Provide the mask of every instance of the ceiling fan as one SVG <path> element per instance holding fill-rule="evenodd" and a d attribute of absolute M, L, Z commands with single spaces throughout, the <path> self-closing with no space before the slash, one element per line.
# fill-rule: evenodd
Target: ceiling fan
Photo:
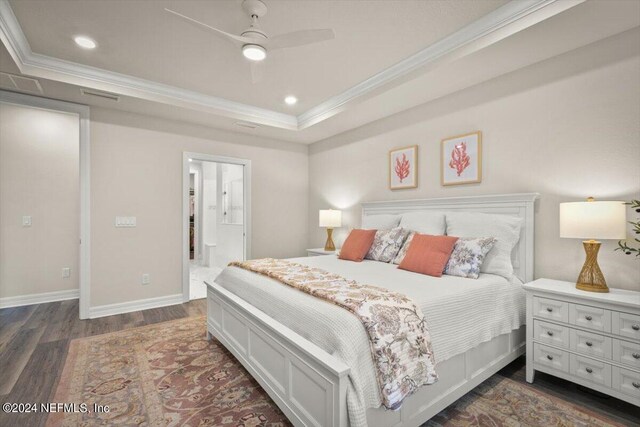
<path fill-rule="evenodd" d="M 333 39 L 335 35 L 333 29 L 321 29 L 301 30 L 269 37 L 259 26 L 259 19 L 267 13 L 267 6 L 262 0 L 243 0 L 242 5 L 243 10 L 249 15 L 251 22 L 250 26 L 239 35 L 232 34 L 216 28 L 173 10 L 165 8 L 166 11 L 184 20 L 214 33 L 239 46 L 245 58 L 251 61 L 252 82 L 257 83 L 261 78 L 261 70 L 257 65 L 266 58 L 268 52 L 273 50 L 300 46 Z"/>

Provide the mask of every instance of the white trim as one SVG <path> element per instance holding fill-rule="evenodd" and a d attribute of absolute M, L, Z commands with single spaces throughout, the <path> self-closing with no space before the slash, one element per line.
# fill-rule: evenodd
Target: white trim
<path fill-rule="evenodd" d="M 183 185 L 182 200 L 183 232 L 182 255 L 183 261 L 182 276 L 183 302 L 189 302 L 189 290 L 190 286 L 189 269 L 190 260 L 188 255 L 189 251 L 189 178 L 190 164 L 189 159 L 226 164 L 235 164 L 243 166 L 243 184 L 244 220 L 243 224 L 244 228 L 244 259 L 250 259 L 252 251 L 251 246 L 251 160 L 193 152 L 183 152 Z"/>
<path fill-rule="evenodd" d="M 90 307 L 89 318 L 96 318 L 120 314 L 174 305 L 180 304 L 183 302 L 183 298 L 182 294 L 172 294 L 174 295 L 169 295 L 119 303 Z"/>
<path fill-rule="evenodd" d="M 346 106 L 357 100 L 375 95 L 383 87 L 389 89 L 391 84 L 401 84 L 408 75 L 418 70 L 435 64 L 449 55 L 456 53 L 458 57 L 464 56 L 493 44 L 522 30 L 581 3 L 586 0 L 513 0 L 506 4 L 420 51 L 346 90 L 311 108 L 297 117 L 298 130 L 304 129 L 327 119 L 345 110 Z M 495 34 L 503 29 L 505 34 Z M 480 45 L 470 46 L 476 42 L 482 43 Z M 540 16 L 533 15 L 541 11 Z"/>
<path fill-rule="evenodd" d="M 34 76 L 138 98 L 216 114 L 227 117 L 289 130 L 301 130 L 323 121 L 345 110 L 348 105 L 361 101 L 406 80 L 413 73 L 426 67 L 432 67 L 446 57 L 454 55 L 461 57 L 486 47 L 577 5 L 586 0 L 513 0 L 452 34 L 339 94 L 334 96 L 297 116 L 282 113 L 127 75 L 47 56 L 33 52 L 7 0 L 0 0 L 0 37 L 22 73 Z"/>
<path fill-rule="evenodd" d="M 79 289 L 73 289 L 71 290 L 66 290 L 43 293 L 0 298 L 0 309 L 29 305 L 47 303 L 75 299 L 79 298 Z"/>
<path fill-rule="evenodd" d="M 370 202 L 362 203 L 362 217 L 377 214 L 401 214 L 406 212 L 422 210 L 455 211 L 465 211 L 511 215 L 522 218 L 524 222 L 521 230 L 520 239 L 512 253 L 512 261 L 515 275 L 525 283 L 534 279 L 534 210 L 535 200 L 541 196 L 537 193 L 516 193 L 514 194 L 505 194 L 426 199 Z"/>
<path fill-rule="evenodd" d="M 0 91 L 0 101 L 11 104 L 23 105 L 31 107 L 77 114 L 79 118 L 79 160 L 80 213 L 79 236 L 80 240 L 79 257 L 79 319 L 85 319 L 89 317 L 91 281 L 90 270 L 91 265 L 90 260 L 90 128 L 90 110 L 88 106 L 62 101 L 5 91 Z"/>

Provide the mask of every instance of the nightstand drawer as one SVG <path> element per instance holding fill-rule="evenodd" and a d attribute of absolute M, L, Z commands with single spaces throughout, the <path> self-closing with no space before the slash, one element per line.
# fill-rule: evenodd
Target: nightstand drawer
<path fill-rule="evenodd" d="M 534 343 L 534 361 L 536 364 L 546 366 L 567 373 L 569 372 L 569 353 L 564 351 L 536 343 Z"/>
<path fill-rule="evenodd" d="M 612 319 L 612 333 L 618 335 L 634 339 L 640 341 L 640 316 L 619 312 L 613 312 Z"/>
<path fill-rule="evenodd" d="M 570 369 L 571 374 L 581 378 L 604 386 L 611 387 L 612 379 L 611 365 L 600 361 L 572 354 L 571 356 Z"/>
<path fill-rule="evenodd" d="M 593 333 L 575 329 L 571 329 L 570 334 L 570 346 L 571 350 L 587 355 L 608 359 L 612 359 L 612 338 Z"/>
<path fill-rule="evenodd" d="M 619 391 L 637 399 L 640 399 L 640 373 L 629 370 L 623 368 L 613 367 L 613 388 Z"/>
<path fill-rule="evenodd" d="M 533 314 L 534 316 L 567 323 L 568 321 L 569 304 L 566 302 L 549 299 L 538 297 L 533 297 Z"/>
<path fill-rule="evenodd" d="M 536 340 L 548 344 L 554 345 L 565 348 L 569 348 L 569 329 L 566 327 L 538 320 L 534 320 L 534 340 Z"/>
<path fill-rule="evenodd" d="M 637 369 L 640 369 L 640 344 L 626 341 L 622 340 L 614 339 L 613 342 L 613 360 L 617 361 L 626 365 L 628 365 Z"/>
<path fill-rule="evenodd" d="M 571 304 L 569 308 L 569 322 L 574 325 L 594 330 L 605 332 L 611 332 L 611 312 L 605 309 L 583 305 L 575 304 Z"/>

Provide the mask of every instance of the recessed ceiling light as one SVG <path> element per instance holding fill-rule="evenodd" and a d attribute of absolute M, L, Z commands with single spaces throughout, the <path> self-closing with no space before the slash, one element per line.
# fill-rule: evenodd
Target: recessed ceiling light
<path fill-rule="evenodd" d="M 97 46 L 96 42 L 92 39 L 88 37 L 84 36 L 76 36 L 74 39 L 75 43 L 79 46 L 85 49 L 93 49 Z"/>
<path fill-rule="evenodd" d="M 193 162 L 193 159 L 191 158 L 188 159 L 189 162 Z"/>
<path fill-rule="evenodd" d="M 295 105 L 297 102 L 298 101 L 296 97 L 291 95 L 290 95 L 286 97 L 285 98 L 284 100 L 287 105 Z"/>
<path fill-rule="evenodd" d="M 263 61 L 266 57 L 266 50 L 262 46 L 254 44 L 248 44 L 243 46 L 242 51 L 243 55 L 248 59 L 254 61 Z"/>

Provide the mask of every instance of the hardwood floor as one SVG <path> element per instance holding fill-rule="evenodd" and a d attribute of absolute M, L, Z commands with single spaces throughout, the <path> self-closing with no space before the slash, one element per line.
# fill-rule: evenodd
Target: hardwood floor
<path fill-rule="evenodd" d="M 0 402 L 33 402 L 42 403 L 51 402 L 66 359 L 69 343 L 72 339 L 106 333 L 192 316 L 204 315 L 206 311 L 206 300 L 202 299 L 183 304 L 89 320 L 78 320 L 78 301 L 74 300 L 5 309 L 0 310 Z M 566 381 L 538 372 L 535 381 L 531 386 L 541 391 L 603 414 L 625 425 L 640 426 L 640 409 L 614 398 L 599 394 Z M 15 415 L 2 412 L 0 418 L 0 426 L 43 426 L 48 415 L 42 413 Z M 521 382 L 525 382 L 524 358 L 519 358 L 497 374 Z"/>
<path fill-rule="evenodd" d="M 206 300 L 202 299 L 183 304 L 88 320 L 78 320 L 78 300 L 74 300 L 4 309 L 0 310 L 0 402 L 23 403 L 29 402 L 43 403 L 52 402 L 58 382 L 66 359 L 69 343 L 73 339 L 118 331 L 175 319 L 206 314 Z M 47 417 L 46 413 L 16 414 L 7 414 L 0 411 L 0 426 L 8 426 L 35 427 L 44 425 Z"/>

